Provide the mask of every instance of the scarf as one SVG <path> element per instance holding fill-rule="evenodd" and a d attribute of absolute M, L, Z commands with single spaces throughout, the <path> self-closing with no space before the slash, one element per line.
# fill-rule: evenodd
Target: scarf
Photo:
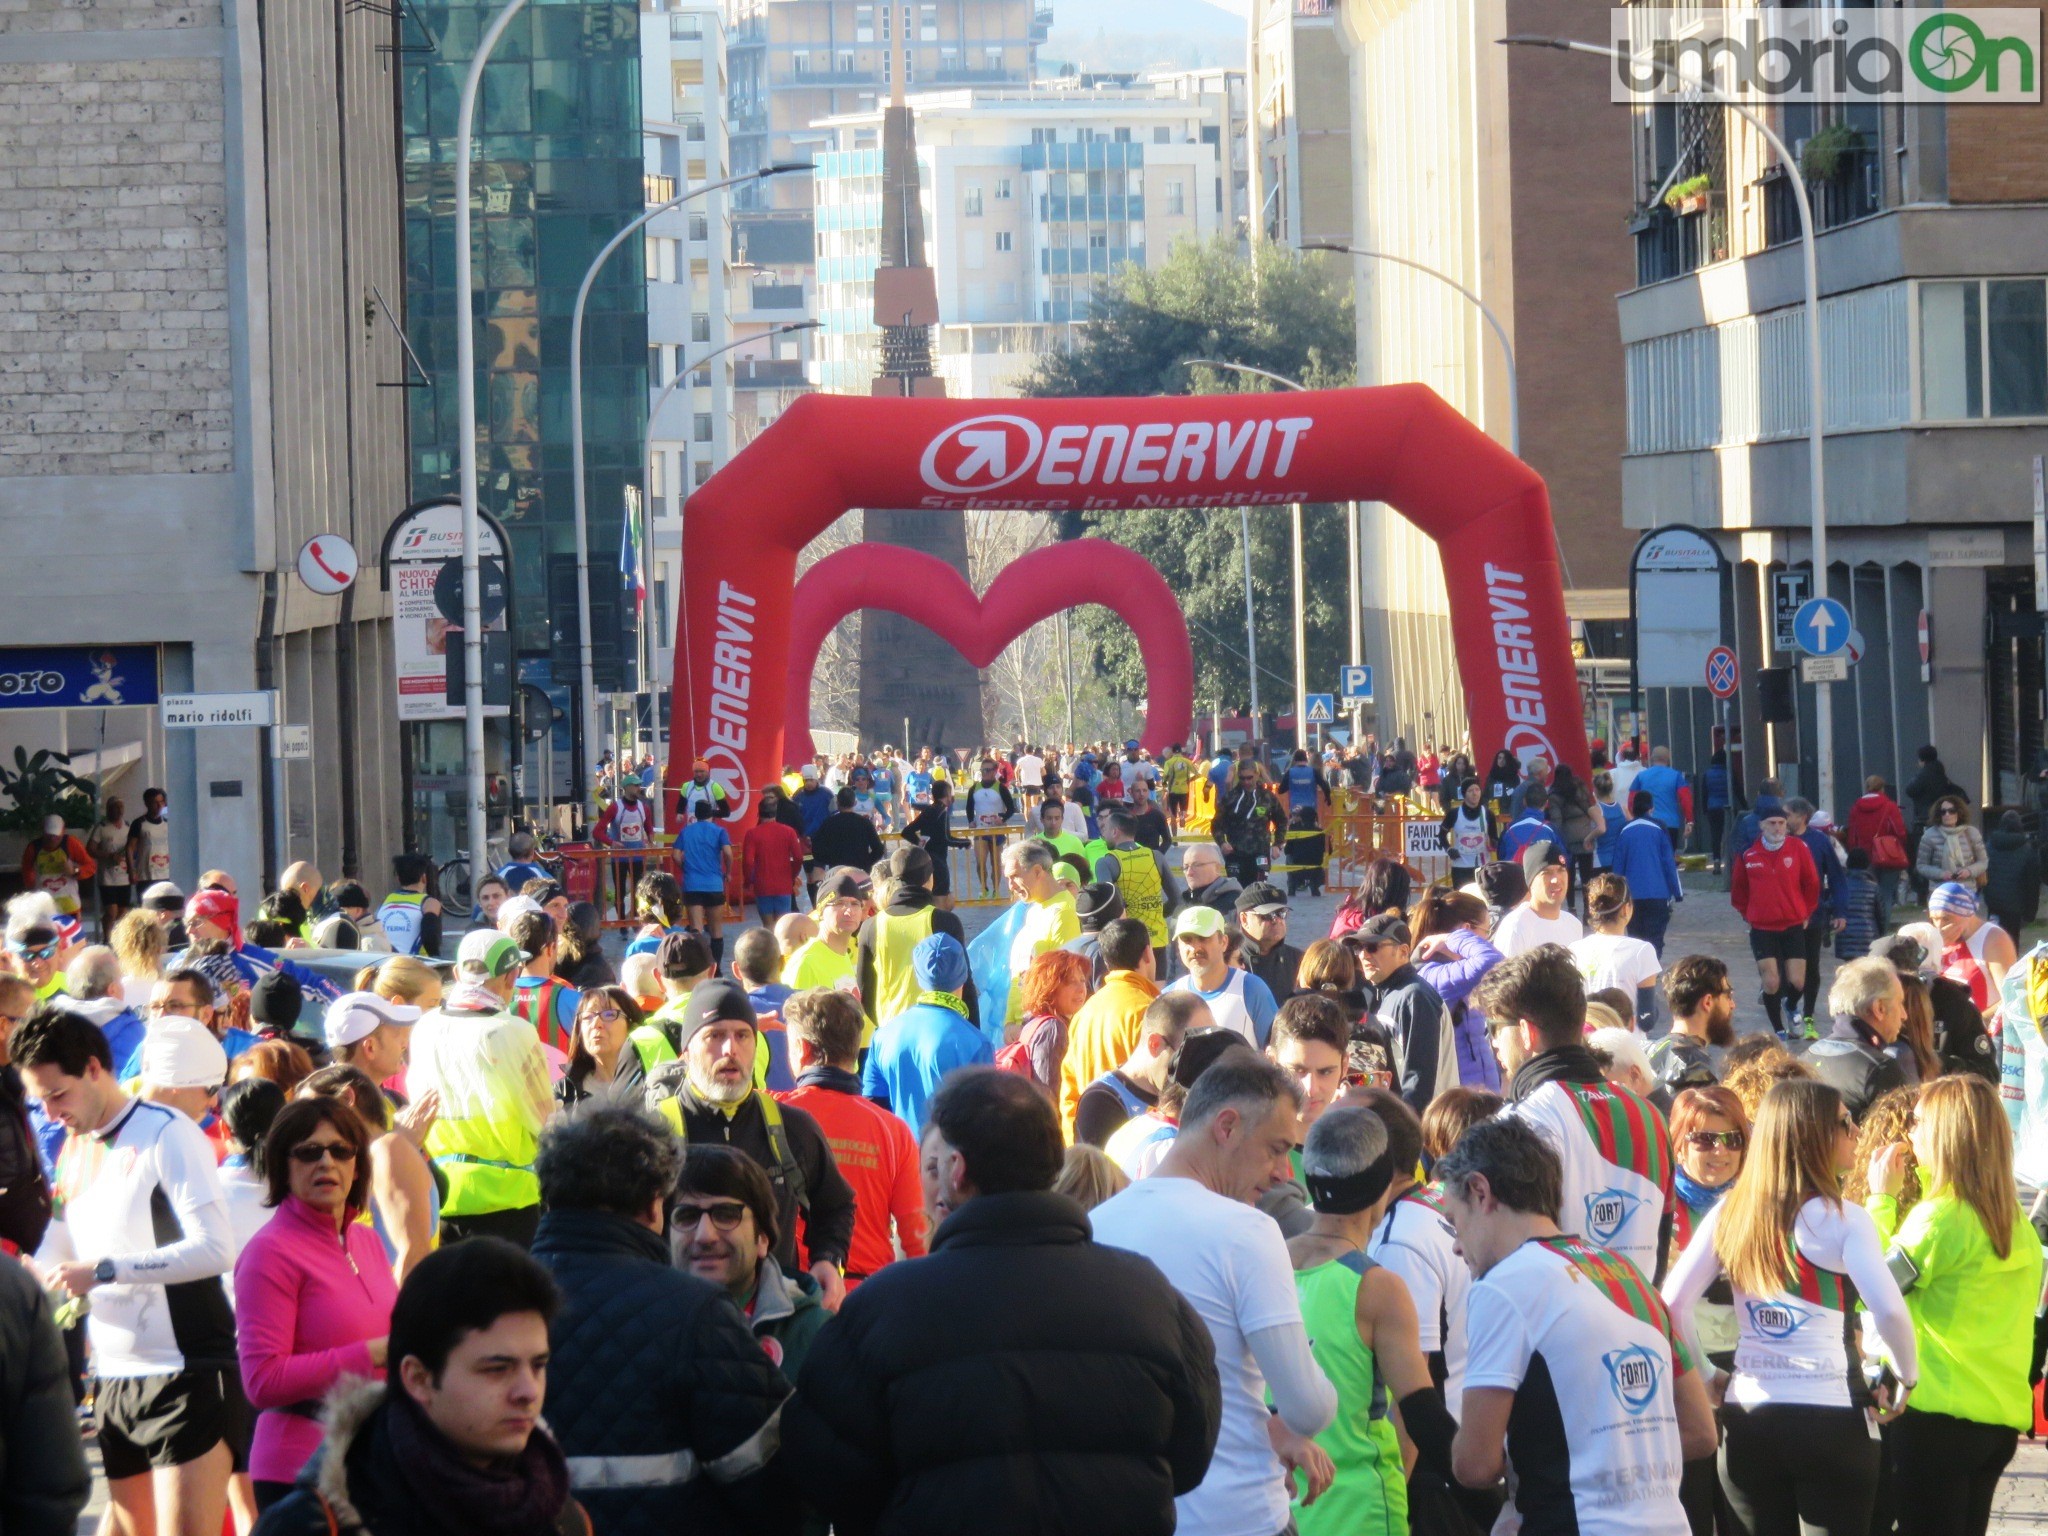
<path fill-rule="evenodd" d="M 1525 1060 L 1508 1085 L 1506 1096 L 1510 1103 L 1518 1103 L 1547 1082 L 1599 1083 L 1605 1080 L 1601 1068 L 1589 1049 L 1581 1044 L 1549 1048 Z"/>
<path fill-rule="evenodd" d="M 961 995 L 949 992 L 931 990 L 919 992 L 915 999 L 916 1004 L 933 1006 L 949 1009 L 964 1019 L 968 1017 L 968 1010 Z"/>
<path fill-rule="evenodd" d="M 1733 1186 L 1733 1178 L 1717 1186 L 1707 1186 L 1699 1183 L 1687 1174 L 1682 1165 L 1674 1165 L 1674 1183 L 1676 1192 L 1696 1218 L 1705 1216 Z"/>
<path fill-rule="evenodd" d="M 537 1428 L 518 1457 L 505 1464 L 480 1470 L 462 1458 L 403 1391 L 391 1391 L 379 1416 L 372 1451 L 381 1488 L 408 1504 L 418 1527 L 463 1532 L 471 1536 L 551 1536 L 571 1493 L 564 1454 L 544 1428 Z"/>

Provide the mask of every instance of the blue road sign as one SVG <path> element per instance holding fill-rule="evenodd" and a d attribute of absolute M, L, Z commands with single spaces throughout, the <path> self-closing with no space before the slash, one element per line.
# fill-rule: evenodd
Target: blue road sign
<path fill-rule="evenodd" d="M 1795 640 L 1800 650 L 1813 656 L 1831 656 L 1846 649 L 1853 626 L 1847 609 L 1836 600 L 1822 597 L 1807 600 L 1796 612 L 1793 627 Z"/>
<path fill-rule="evenodd" d="M 1312 693 L 1307 695 L 1306 722 L 1313 725 L 1325 725 L 1334 723 L 1335 716 L 1333 695 L 1328 693 Z"/>
<path fill-rule="evenodd" d="M 1340 694 L 1346 702 L 1372 702 L 1374 696 L 1373 669 L 1369 664 L 1353 664 L 1340 667 Z"/>

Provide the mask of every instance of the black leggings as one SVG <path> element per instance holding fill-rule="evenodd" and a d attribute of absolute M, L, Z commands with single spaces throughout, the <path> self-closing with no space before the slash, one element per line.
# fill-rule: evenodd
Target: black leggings
<path fill-rule="evenodd" d="M 1859 1408 L 1779 1405 L 1747 1410 L 1730 1404 L 1723 1409 L 1724 1438 L 1720 1454 L 1721 1480 L 1736 1536 L 1868 1536 L 1881 1465 L 1881 1446 L 1871 1434 L 1863 1411 Z"/>
<path fill-rule="evenodd" d="M 1806 969 L 1799 1013 L 1805 1017 L 1814 1017 L 1820 988 L 1821 957 L 1826 940 L 1832 933 L 1832 923 L 1824 915 L 1808 925 L 1804 932 L 1804 954 Z"/>
<path fill-rule="evenodd" d="M 1889 1439 L 1899 1536 L 1985 1536 L 1999 1479 L 2016 1450 L 2017 1430 L 1910 1408 L 1890 1426 Z"/>

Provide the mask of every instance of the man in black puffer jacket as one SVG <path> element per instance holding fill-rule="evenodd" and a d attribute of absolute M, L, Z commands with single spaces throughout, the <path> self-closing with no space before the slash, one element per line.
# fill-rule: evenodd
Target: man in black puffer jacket
<path fill-rule="evenodd" d="M 546 1418 L 568 1462 L 571 1484 L 602 1536 L 714 1536 L 718 1533 L 781 1536 L 799 1528 L 795 1498 L 763 1474 L 778 1445 L 781 1408 L 791 1389 L 721 1288 L 671 1267 L 663 1226 L 665 1205 L 681 1164 L 683 1146 L 660 1120 L 626 1108 L 602 1108 L 552 1123 L 542 1139 L 536 1165 L 545 1209 L 531 1253 L 560 1286 L 565 1302 L 553 1321 Z"/>
<path fill-rule="evenodd" d="M 1201 1483 L 1218 1438 L 1220 1390 L 1210 1330 L 1152 1263 L 1137 1255 L 1096 1245 L 1081 1207 L 1049 1191 L 1063 1154 L 1053 1107 L 1027 1077 L 975 1067 L 950 1075 L 930 1104 L 922 1156 L 939 1174 L 926 1190 L 936 1228 L 928 1258 L 889 1267 L 862 1284 L 818 1334 L 783 1420 L 784 1464 L 804 1495 L 830 1517 L 839 1536 L 1025 1536 L 1166 1536 L 1175 1526 L 1174 1498 Z"/>

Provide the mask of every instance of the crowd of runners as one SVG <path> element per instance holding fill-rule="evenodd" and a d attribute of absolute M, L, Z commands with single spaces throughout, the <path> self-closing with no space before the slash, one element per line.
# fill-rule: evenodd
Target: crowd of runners
<path fill-rule="evenodd" d="M 2048 1178 L 2048 950 L 1931 748 L 1924 802 L 1874 782 L 1839 821 L 1766 783 L 1747 802 L 1654 751 L 1596 752 L 1590 771 L 1426 751 L 1150 753 L 1126 746 L 851 756 L 792 768 L 743 827 L 708 772 L 685 777 L 672 858 L 636 765 L 609 767 L 596 822 L 627 911 L 574 900 L 528 844 L 476 887 L 474 912 L 444 910 L 425 859 L 401 858 L 383 893 L 300 864 L 251 901 L 219 869 L 177 889 L 147 822 L 44 834 L 23 860 L 31 889 L 7 906 L 0 1011 L 0 1279 L 0 1528 L 71 1532 L 95 1454 L 115 1534 L 702 1532 L 1533 1533 L 1980 1536 L 2039 1379 L 2042 1246 L 2022 1198 Z M 1376 858 L 1317 934 L 1290 925 L 1323 873 L 1311 844 L 1347 794 L 1379 797 L 1440 826 L 1446 881 Z M 1678 904 L 1707 899 L 1715 862 L 1749 931 L 1755 979 L 1671 939 Z M 91 934 L 78 882 L 123 887 Z M 957 883 L 1004 903 L 970 931 Z M 1737 1000 L 1752 989 L 1769 1028 L 1737 1035 Z"/>

